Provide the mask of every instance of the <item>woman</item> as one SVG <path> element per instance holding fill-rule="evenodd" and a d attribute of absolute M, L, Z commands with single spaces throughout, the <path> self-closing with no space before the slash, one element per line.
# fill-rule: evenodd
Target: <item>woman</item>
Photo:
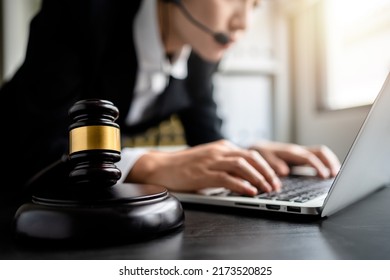
<path fill-rule="evenodd" d="M 253 196 L 260 191 L 277 191 L 282 187 L 278 176 L 288 175 L 290 164 L 307 164 L 313 166 L 321 177 L 335 176 L 339 167 L 339 161 L 329 149 L 323 146 L 312 148 L 283 143 L 259 143 L 247 149 L 238 147 L 224 139 L 220 131 L 221 121 L 217 116 L 212 94 L 212 76 L 224 54 L 243 34 L 248 27 L 254 9 L 261 1 L 253 0 L 105 0 L 93 1 L 67 0 L 43 1 L 42 8 L 31 23 L 29 43 L 24 63 L 10 81 L 2 87 L 2 98 L 17 106 L 18 145 L 24 149 L 17 156 L 20 174 L 19 183 L 26 184 L 32 176 L 68 152 L 68 110 L 77 100 L 89 98 L 100 98 L 112 101 L 120 111 L 119 123 L 122 134 L 130 135 L 142 132 L 174 114 L 178 115 L 182 123 L 189 148 L 183 151 L 167 152 L 123 148 L 121 161 L 117 164 L 123 173 L 120 181 L 159 184 L 175 191 L 195 191 L 201 188 L 223 186 L 236 192 Z M 210 33 L 221 33 L 226 42 L 217 41 Z"/>

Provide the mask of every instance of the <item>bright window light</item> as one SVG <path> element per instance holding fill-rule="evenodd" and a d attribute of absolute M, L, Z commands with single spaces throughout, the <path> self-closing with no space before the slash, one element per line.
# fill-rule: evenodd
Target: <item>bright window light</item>
<path fill-rule="evenodd" d="M 330 109 L 340 109 L 371 104 L 378 93 L 390 69 L 390 0 L 325 0 L 324 5 L 325 33 L 326 51 L 325 55 L 327 90 L 324 98 L 325 106 Z"/>

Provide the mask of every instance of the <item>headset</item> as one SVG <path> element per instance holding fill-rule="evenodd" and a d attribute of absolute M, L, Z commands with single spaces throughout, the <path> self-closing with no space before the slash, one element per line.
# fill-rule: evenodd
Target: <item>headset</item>
<path fill-rule="evenodd" d="M 212 30 L 202 23 L 194 18 L 181 1 L 182 0 L 164 0 L 164 2 L 171 3 L 177 6 L 188 20 L 202 30 L 209 34 L 213 37 L 215 41 L 222 45 L 226 45 L 227 44 L 231 41 L 230 36 L 226 34 L 221 32 L 216 32 Z"/>

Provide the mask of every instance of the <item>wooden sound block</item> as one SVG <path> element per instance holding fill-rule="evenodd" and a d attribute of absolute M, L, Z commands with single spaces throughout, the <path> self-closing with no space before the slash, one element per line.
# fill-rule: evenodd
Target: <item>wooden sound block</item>
<path fill-rule="evenodd" d="M 96 189 L 64 186 L 55 188 L 46 188 L 34 194 L 31 201 L 20 206 L 15 215 L 14 222 L 16 238 L 20 240 L 63 241 L 104 242 L 104 243 L 117 242 L 121 240 L 130 241 L 152 237 L 178 228 L 183 225 L 184 217 L 184 212 L 179 201 L 167 191 L 164 187 L 151 185 L 133 184 L 117 184 L 109 188 L 100 188 Z"/>

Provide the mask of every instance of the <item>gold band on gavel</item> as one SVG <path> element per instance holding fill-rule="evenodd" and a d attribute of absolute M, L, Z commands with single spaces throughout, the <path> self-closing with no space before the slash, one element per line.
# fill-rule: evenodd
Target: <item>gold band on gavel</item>
<path fill-rule="evenodd" d="M 69 133 L 70 140 L 69 147 L 69 152 L 70 154 L 81 151 L 88 150 L 94 150 L 99 149 L 120 151 L 120 132 L 119 128 L 110 126 L 91 125 L 93 126 L 85 126 L 72 129 Z"/>

